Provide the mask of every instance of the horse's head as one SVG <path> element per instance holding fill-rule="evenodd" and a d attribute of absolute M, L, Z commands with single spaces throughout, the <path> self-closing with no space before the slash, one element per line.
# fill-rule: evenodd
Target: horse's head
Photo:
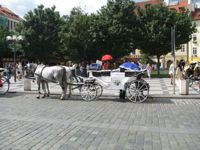
<path fill-rule="evenodd" d="M 25 68 L 28 75 L 29 76 L 32 74 L 33 75 L 37 66 L 38 65 L 34 63 L 30 63 L 28 64 L 27 64 L 26 68 Z"/>

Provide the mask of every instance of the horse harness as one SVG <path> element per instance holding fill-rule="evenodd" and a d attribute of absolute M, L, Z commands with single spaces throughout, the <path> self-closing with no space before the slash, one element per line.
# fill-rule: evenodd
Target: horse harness
<path fill-rule="evenodd" d="M 42 76 L 42 72 L 46 66 L 43 67 L 40 74 L 35 73 L 36 69 L 37 69 L 38 65 L 37 65 L 34 71 L 34 74 L 42 78 L 40 79 L 43 81 L 45 81 L 43 77 Z"/>

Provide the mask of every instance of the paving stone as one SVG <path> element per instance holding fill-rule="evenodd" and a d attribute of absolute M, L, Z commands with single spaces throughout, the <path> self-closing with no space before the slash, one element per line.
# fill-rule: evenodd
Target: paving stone
<path fill-rule="evenodd" d="M 1 107 L 0 114 L 0 122 L 1 126 L 0 133 L 0 149 L 13 149 L 17 147 L 20 149 L 52 149 L 64 149 L 97 149 L 101 150 L 108 149 L 161 149 L 182 149 L 200 149 L 200 130 L 199 132 L 200 124 L 199 118 L 200 116 L 200 110 L 199 112 L 200 101 L 193 99 L 159 99 L 149 100 L 145 103 L 139 103 L 123 102 L 112 99 L 109 100 L 103 99 L 89 103 L 75 99 L 71 99 L 64 101 L 60 101 L 55 98 L 35 99 L 35 95 L 29 94 L 25 95 L 21 94 L 8 94 L 0 98 Z"/>

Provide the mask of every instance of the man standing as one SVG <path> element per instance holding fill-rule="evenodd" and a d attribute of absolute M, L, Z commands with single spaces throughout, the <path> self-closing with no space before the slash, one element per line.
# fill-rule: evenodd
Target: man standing
<path fill-rule="evenodd" d="M 74 77 L 77 82 L 78 82 L 78 80 L 76 76 L 76 66 L 73 62 L 72 64 L 72 68 L 74 71 L 73 77 Z"/>
<path fill-rule="evenodd" d="M 142 68 L 142 69 L 146 69 L 147 65 L 145 61 Z"/>
<path fill-rule="evenodd" d="M 82 67 L 81 63 L 79 63 L 80 71 L 80 75 L 83 76 L 83 65 Z"/>
<path fill-rule="evenodd" d="M 9 79 L 11 78 L 11 68 L 10 63 L 8 63 L 6 68 L 7 68 L 6 74 L 7 76 L 7 80 L 10 85 L 10 83 Z"/>

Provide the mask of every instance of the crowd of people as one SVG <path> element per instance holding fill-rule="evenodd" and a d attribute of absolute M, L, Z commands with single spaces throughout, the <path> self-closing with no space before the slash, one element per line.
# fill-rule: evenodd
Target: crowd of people
<path fill-rule="evenodd" d="M 175 85 L 176 83 L 179 88 L 180 82 L 180 80 L 182 80 L 185 73 L 185 70 L 192 67 L 192 65 L 189 65 L 187 61 L 183 63 L 182 59 L 181 61 L 176 63 L 177 64 L 175 68 L 173 63 L 171 64 L 169 69 L 169 73 L 171 76 L 171 85 L 173 85 L 173 74 L 175 73 Z M 76 76 L 77 72 L 77 67 L 78 69 L 78 74 L 81 76 L 85 75 L 84 74 L 84 69 L 89 69 L 89 64 L 86 65 L 84 62 L 77 65 L 72 62 L 73 63 L 69 63 L 69 67 L 73 70 L 74 70 L 74 76 L 73 74 L 74 79 L 78 82 L 83 82 L 82 78 Z M 151 72 L 154 70 L 155 66 L 145 62 L 142 65 L 140 61 L 139 60 L 136 64 L 138 65 L 140 69 L 146 69 L 147 71 L 148 78 L 151 79 Z M 24 73 L 23 69 L 22 62 L 18 62 L 15 66 L 15 72 L 16 78 L 19 82 L 23 77 L 24 79 Z M 103 62 L 102 69 L 104 70 L 117 68 L 115 63 L 111 63 L 108 61 L 104 63 Z M 11 63 L 7 63 L 6 68 L 7 69 L 6 73 L 8 82 L 10 83 L 11 73 L 13 69 L 13 67 L 9 64 Z M 199 87 L 198 91 L 200 91 L 200 82 L 198 82 Z M 198 61 L 196 65 L 200 65 L 198 63 Z M 26 65 L 26 64 L 27 63 L 23 64 Z M 194 70 L 194 65 L 193 68 Z M 175 72 L 174 71 L 175 69 Z"/>
<path fill-rule="evenodd" d="M 22 62 L 17 62 L 19 63 L 16 63 L 14 67 L 15 67 L 15 68 L 16 73 L 15 71 L 16 78 L 19 82 L 23 77 L 24 79 L 24 73 L 23 69 Z M 11 84 L 10 82 L 12 71 L 13 70 L 15 69 L 10 65 L 12 64 L 8 63 L 7 64 L 5 67 L 6 71 L 7 81 Z"/>
<path fill-rule="evenodd" d="M 192 63 L 189 65 L 188 61 L 184 62 L 185 61 L 181 60 L 178 62 L 177 60 L 176 64 L 176 68 L 173 63 L 171 64 L 169 69 L 169 73 L 171 76 L 171 85 L 175 84 L 173 82 L 173 74 L 175 74 L 175 83 L 178 87 L 179 89 L 180 87 L 180 80 L 182 80 L 184 75 L 185 76 L 186 76 L 186 72 L 188 68 L 189 69 L 193 71 L 194 71 L 195 66 L 196 67 L 199 67 L 199 62 L 195 63 L 197 64 L 193 63 L 192 65 Z M 198 85 L 198 90 L 196 91 L 200 91 L 200 81 L 196 81 Z"/>

